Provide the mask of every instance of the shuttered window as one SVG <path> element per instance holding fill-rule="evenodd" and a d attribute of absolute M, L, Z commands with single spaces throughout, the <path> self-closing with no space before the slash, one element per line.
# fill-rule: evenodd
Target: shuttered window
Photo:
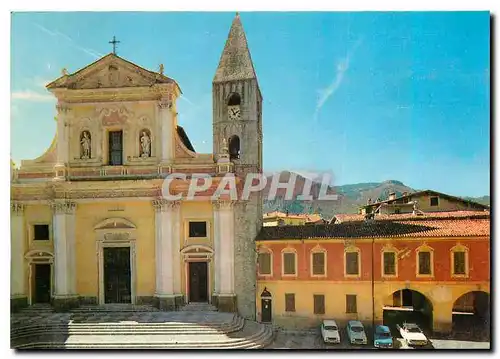
<path fill-rule="evenodd" d="M 110 165 L 122 165 L 123 157 L 123 131 L 109 131 L 109 151 L 108 156 Z"/>
<path fill-rule="evenodd" d="M 345 256 L 346 260 L 346 274 L 351 275 L 359 275 L 359 253 L 357 252 L 347 252 Z"/>
<path fill-rule="evenodd" d="M 295 294 L 293 293 L 286 293 L 285 296 L 285 311 L 288 312 L 295 312 Z"/>
<path fill-rule="evenodd" d="M 258 262 L 259 274 L 266 275 L 270 275 L 271 273 L 271 254 L 269 253 L 259 253 L 258 258 Z"/>
<path fill-rule="evenodd" d="M 384 268 L 384 275 L 395 275 L 396 273 L 396 260 L 395 253 L 393 252 L 384 252 L 383 254 Z"/>
<path fill-rule="evenodd" d="M 466 262 L 465 264 L 466 258 L 466 253 L 462 251 L 458 251 L 453 253 L 454 265 L 454 274 L 462 275 L 466 274 Z"/>
<path fill-rule="evenodd" d="M 296 274 L 295 269 L 295 253 L 285 253 L 283 254 L 284 266 L 284 274 L 288 275 L 292 275 Z"/>
<path fill-rule="evenodd" d="M 357 296 L 355 295 L 346 295 L 346 313 L 357 313 Z"/>
<path fill-rule="evenodd" d="M 424 252 L 419 252 L 418 256 L 419 262 L 419 271 L 418 273 L 422 275 L 430 275 L 431 273 L 431 253 L 426 251 Z"/>
<path fill-rule="evenodd" d="M 315 295 L 313 296 L 314 300 L 314 314 L 325 314 L 325 299 L 324 295 Z"/>
<path fill-rule="evenodd" d="M 325 253 L 323 252 L 317 252 L 319 253 L 314 253 L 312 254 L 313 270 L 313 275 L 324 275 L 325 273 Z"/>

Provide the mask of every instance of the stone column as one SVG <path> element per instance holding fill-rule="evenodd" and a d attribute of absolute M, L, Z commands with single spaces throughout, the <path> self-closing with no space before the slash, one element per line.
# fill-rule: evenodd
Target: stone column
<path fill-rule="evenodd" d="M 73 307 L 78 306 L 78 297 L 76 293 L 75 262 L 75 239 L 74 216 L 76 203 L 64 200 L 57 200 L 52 203 L 53 213 L 54 252 L 54 261 L 55 283 L 53 303 L 54 308 L 58 311 L 63 311 Z"/>
<path fill-rule="evenodd" d="M 159 119 L 161 131 L 161 163 L 167 163 L 171 162 L 173 158 L 174 148 L 174 126 L 173 122 L 172 105 L 171 100 L 163 99 L 158 102 L 159 112 Z"/>
<path fill-rule="evenodd" d="M 155 295 L 158 299 L 158 307 L 163 310 L 175 310 L 176 308 L 174 279 L 176 275 L 175 266 L 174 244 L 175 240 L 174 234 L 175 222 L 177 217 L 176 212 L 179 205 L 178 201 L 168 201 L 164 199 L 159 199 L 152 201 L 156 211 L 155 224 L 156 275 L 156 293 Z"/>
<path fill-rule="evenodd" d="M 11 310 L 15 311 L 28 305 L 25 282 L 26 274 L 25 267 L 25 261 L 24 257 L 26 249 L 26 243 L 24 220 L 24 205 L 17 202 L 11 202 Z"/>
<path fill-rule="evenodd" d="M 218 201 L 215 206 L 215 212 L 219 212 L 214 216 L 218 217 L 218 235 L 215 240 L 216 245 L 215 250 L 218 256 L 219 262 L 216 266 L 219 273 L 219 285 L 218 283 L 219 292 L 217 298 L 217 306 L 220 311 L 229 312 L 233 312 L 237 311 L 236 301 L 236 297 L 234 289 L 234 220 L 233 201 Z"/>
<path fill-rule="evenodd" d="M 57 155 L 57 162 L 55 166 L 56 178 L 60 180 L 64 180 L 66 175 L 66 168 L 68 163 L 69 149 L 68 119 L 70 112 L 70 108 L 65 104 L 60 102 L 56 107 L 58 112 L 57 119 L 57 145 L 56 149 Z"/>

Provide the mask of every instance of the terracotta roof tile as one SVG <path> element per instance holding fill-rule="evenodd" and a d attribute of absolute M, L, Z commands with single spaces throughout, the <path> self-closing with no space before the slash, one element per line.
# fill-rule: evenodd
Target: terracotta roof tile
<path fill-rule="evenodd" d="M 447 212 L 423 212 L 422 214 L 416 215 L 412 213 L 398 214 L 375 214 L 375 221 L 392 220 L 423 220 L 431 218 L 435 219 L 456 218 L 489 218 L 491 212 L 487 211 L 449 211 Z M 364 221 L 366 216 L 362 214 L 338 214 L 333 217 L 337 219 L 336 223 Z"/>
<path fill-rule="evenodd" d="M 408 237 L 455 237 L 490 236 L 490 222 L 489 218 L 467 218 L 457 218 L 439 219 L 433 218 L 413 220 L 401 220 L 393 221 L 385 220 L 379 221 L 375 220 L 367 222 L 346 222 L 338 224 L 289 226 L 263 227 L 256 239 L 258 240 L 291 239 L 326 238 L 331 239 L 340 238 Z"/>

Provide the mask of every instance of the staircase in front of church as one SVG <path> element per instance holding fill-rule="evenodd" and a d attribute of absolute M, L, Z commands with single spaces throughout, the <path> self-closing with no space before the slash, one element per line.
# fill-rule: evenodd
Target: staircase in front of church
<path fill-rule="evenodd" d="M 184 311 L 170 312 L 148 311 L 139 312 L 125 311 L 87 311 L 82 310 L 69 313 L 49 313 L 30 322 L 28 314 L 19 314 L 16 325 L 11 325 L 11 347 L 18 349 L 127 349 L 231 349 L 261 348 L 271 343 L 273 339 L 273 331 L 271 327 L 241 318 L 238 314 L 211 311 Z M 20 316 L 24 316 L 26 320 L 21 320 Z"/>

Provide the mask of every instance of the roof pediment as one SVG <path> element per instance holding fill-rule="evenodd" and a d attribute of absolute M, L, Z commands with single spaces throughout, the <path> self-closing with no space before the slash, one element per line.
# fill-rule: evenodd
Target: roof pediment
<path fill-rule="evenodd" d="M 162 74 L 145 69 L 116 55 L 111 53 L 103 57 L 95 62 L 72 74 L 65 74 L 46 86 L 49 89 L 65 88 L 78 90 L 83 89 L 101 89 L 112 88 L 135 87 L 145 87 L 157 84 L 163 84 L 176 83 L 173 79 L 167 77 Z"/>

